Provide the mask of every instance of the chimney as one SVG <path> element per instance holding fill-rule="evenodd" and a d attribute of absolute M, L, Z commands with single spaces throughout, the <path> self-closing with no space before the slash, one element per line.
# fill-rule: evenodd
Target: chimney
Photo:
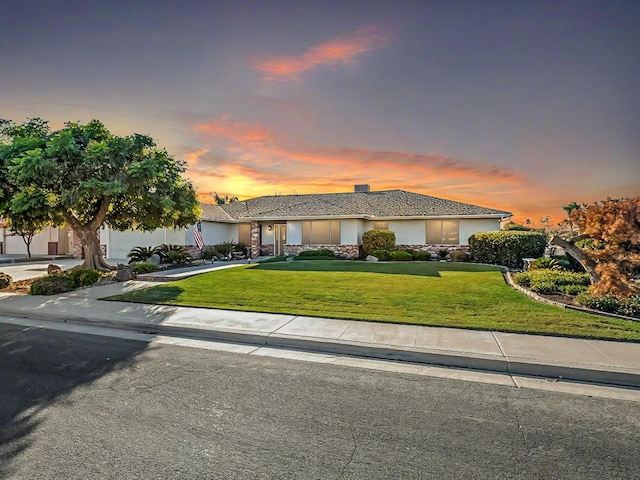
<path fill-rule="evenodd" d="M 370 191 L 370 186 L 367 184 L 358 184 L 360 185 L 355 185 L 354 189 L 355 193 L 369 193 Z"/>

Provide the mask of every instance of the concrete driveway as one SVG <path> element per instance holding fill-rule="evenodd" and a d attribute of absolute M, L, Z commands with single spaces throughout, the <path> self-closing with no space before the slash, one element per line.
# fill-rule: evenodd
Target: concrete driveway
<path fill-rule="evenodd" d="M 0 272 L 10 275 L 14 281 L 24 280 L 28 279 L 41 277 L 47 274 L 47 268 L 49 264 L 59 265 L 62 270 L 66 270 L 82 263 L 82 259 L 40 259 L 31 262 L 9 263 L 0 263 Z M 107 259 L 107 263 L 111 265 L 116 265 L 119 263 L 127 263 L 127 260 L 117 259 Z"/>

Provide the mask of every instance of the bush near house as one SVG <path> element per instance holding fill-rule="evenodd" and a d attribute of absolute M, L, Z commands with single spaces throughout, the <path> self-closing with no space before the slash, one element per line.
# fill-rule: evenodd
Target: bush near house
<path fill-rule="evenodd" d="M 502 265 L 514 268 L 521 268 L 523 264 L 523 259 L 528 257 L 537 258 L 543 256 L 547 241 L 545 234 L 538 232 L 510 230 L 512 231 L 493 231 L 476 233 L 469 238 L 470 253 L 473 260 L 478 262 Z"/>
<path fill-rule="evenodd" d="M 450 252 L 450 260 L 453 262 L 469 262 L 471 261 L 471 257 L 469 253 L 464 251 L 459 251 L 455 250 Z"/>
<path fill-rule="evenodd" d="M 381 261 L 386 261 L 391 260 L 391 256 L 389 250 L 379 249 L 371 252 L 370 255 L 371 255 L 377 258 Z"/>
<path fill-rule="evenodd" d="M 211 260 L 215 259 L 223 257 L 222 256 L 222 254 L 213 246 L 205 246 L 201 251 L 201 258 L 207 260 Z"/>
<path fill-rule="evenodd" d="M 159 268 L 156 264 L 149 262 L 142 262 L 133 265 L 132 269 L 134 273 L 139 274 L 149 273 L 154 272 L 159 270 Z"/>
<path fill-rule="evenodd" d="M 394 251 L 390 252 L 391 261 L 411 261 L 413 257 L 411 253 L 404 251 Z"/>
<path fill-rule="evenodd" d="M 427 251 L 414 251 L 412 255 L 414 261 L 431 261 L 431 252 Z"/>
<path fill-rule="evenodd" d="M 394 231 L 379 229 L 381 230 L 370 230 L 362 234 L 362 240 L 363 250 L 368 254 L 373 254 L 372 252 L 376 250 L 385 250 L 390 251 L 394 249 L 396 239 Z"/>
<path fill-rule="evenodd" d="M 68 278 L 70 279 L 74 287 L 77 288 L 94 285 L 101 278 L 101 274 L 97 270 L 89 269 L 80 269 L 76 270 L 72 270 L 64 274 Z"/>
<path fill-rule="evenodd" d="M 75 289 L 73 282 L 67 275 L 52 275 L 40 278 L 31 284 L 29 292 L 30 295 L 53 295 L 68 292 Z"/>
<path fill-rule="evenodd" d="M 224 256 L 228 256 L 234 252 L 236 247 L 237 243 L 233 241 L 227 241 L 213 246 L 215 250 L 217 250 L 220 254 Z"/>
<path fill-rule="evenodd" d="M 301 259 L 309 259 L 321 257 L 335 259 L 335 254 L 332 250 L 328 249 L 319 249 L 317 250 L 308 250 L 300 252 L 297 257 Z"/>
<path fill-rule="evenodd" d="M 127 255 L 127 258 L 129 258 L 129 264 L 143 262 L 147 260 L 157 253 L 158 247 L 142 247 L 138 246 L 133 248 Z"/>
<path fill-rule="evenodd" d="M 33 282 L 30 287 L 29 295 L 53 295 L 72 291 L 78 288 L 94 285 L 103 276 L 99 271 L 91 269 L 80 269 L 69 271 L 61 274 L 45 276 Z"/>

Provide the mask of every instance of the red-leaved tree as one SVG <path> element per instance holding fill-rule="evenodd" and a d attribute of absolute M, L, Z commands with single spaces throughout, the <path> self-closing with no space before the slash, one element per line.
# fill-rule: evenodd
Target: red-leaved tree
<path fill-rule="evenodd" d="M 553 236 L 551 243 L 559 246 L 582 264 L 592 280 L 590 291 L 593 296 L 612 295 L 623 298 L 638 294 L 638 285 L 633 279 L 633 274 L 640 266 L 640 196 L 635 198 L 609 199 L 591 204 L 572 204 L 573 208 L 568 212 L 571 220 L 578 228 L 580 234 L 566 240 L 559 236 Z M 591 248 L 579 248 L 576 243 L 590 238 L 594 241 Z"/>

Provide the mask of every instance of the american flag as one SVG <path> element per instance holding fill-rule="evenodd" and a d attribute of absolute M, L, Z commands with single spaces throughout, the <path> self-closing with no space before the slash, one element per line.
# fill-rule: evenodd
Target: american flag
<path fill-rule="evenodd" d="M 195 242 L 198 248 L 204 248 L 205 244 L 203 239 L 201 226 L 201 222 L 199 221 L 193 228 L 193 233 Z"/>

